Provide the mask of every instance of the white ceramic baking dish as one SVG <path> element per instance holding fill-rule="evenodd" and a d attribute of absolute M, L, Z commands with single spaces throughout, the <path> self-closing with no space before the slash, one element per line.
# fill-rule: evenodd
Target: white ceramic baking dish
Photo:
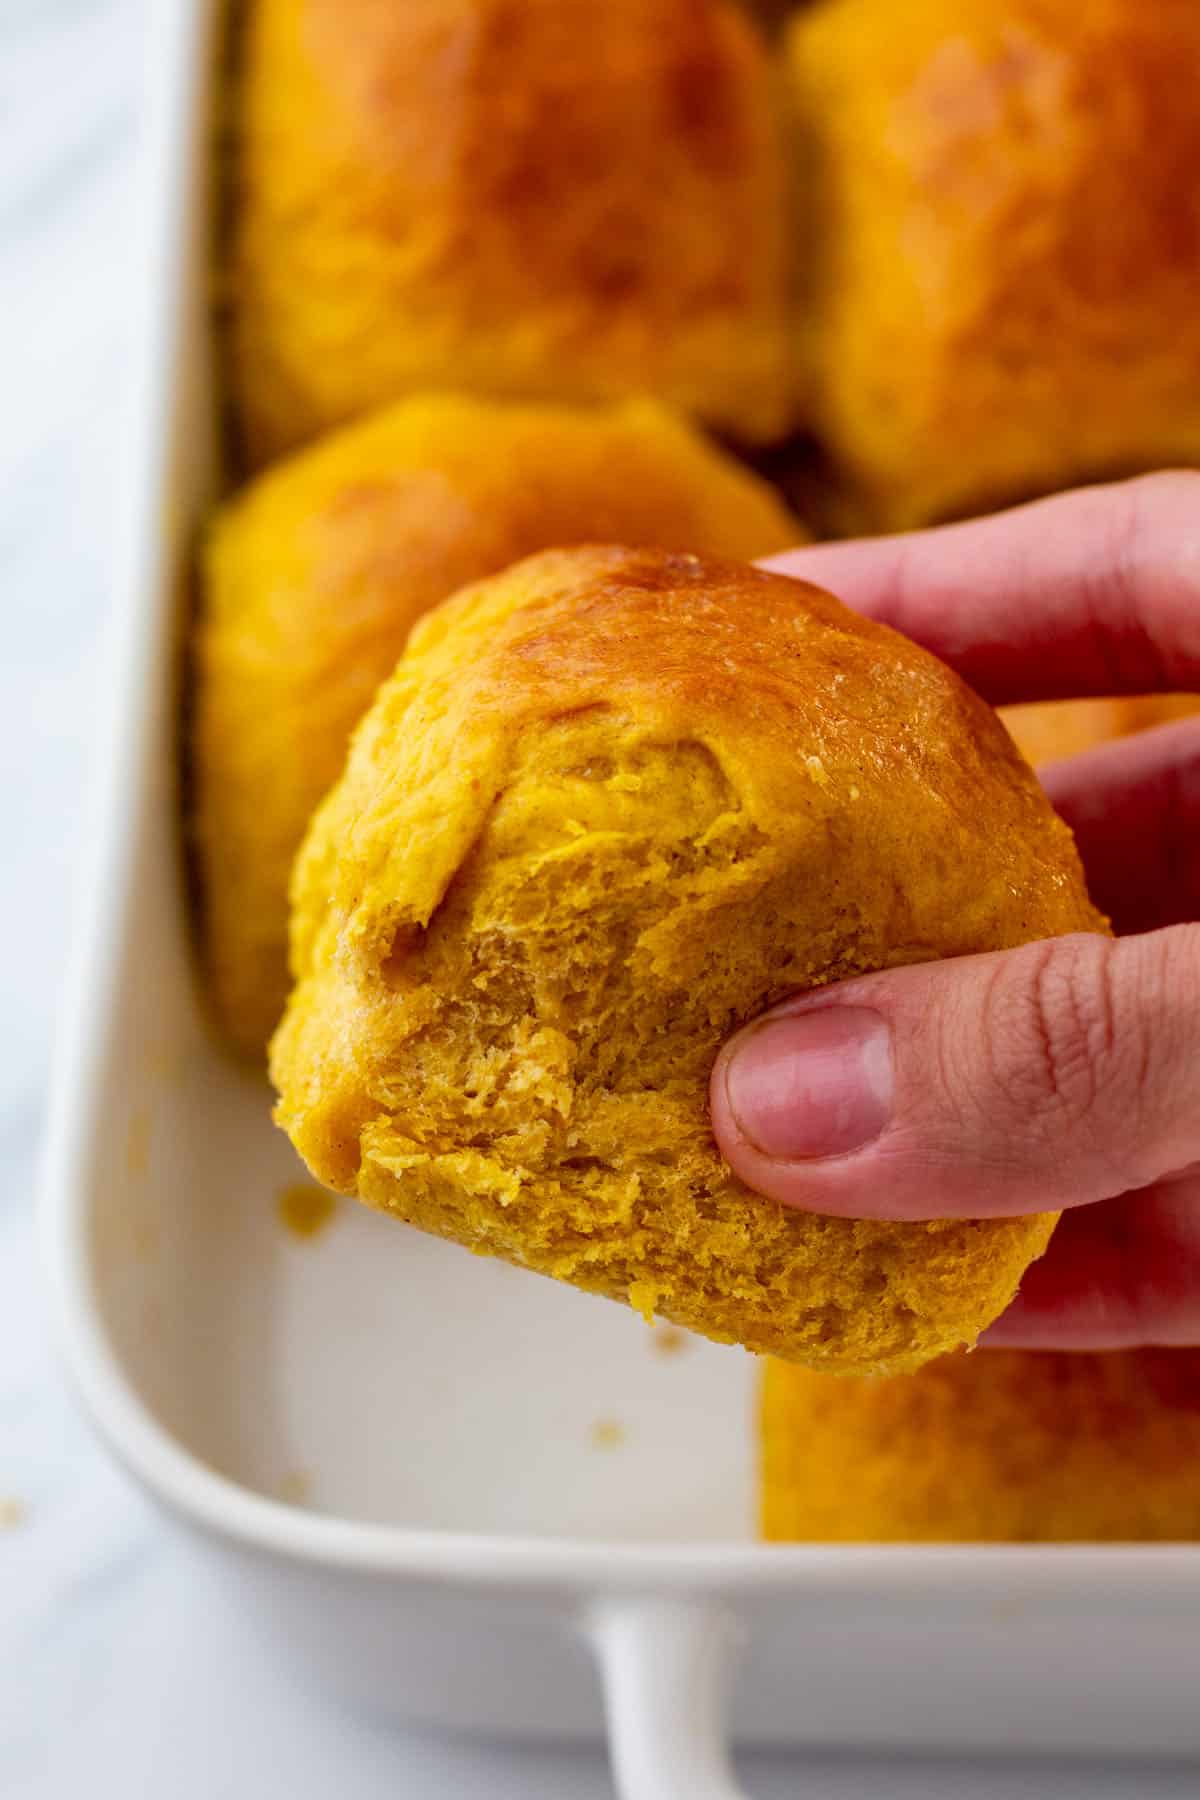
<path fill-rule="evenodd" d="M 752 1542 L 752 1361 L 738 1352 L 652 1334 L 633 1314 L 433 1242 L 347 1204 L 312 1242 L 289 1237 L 276 1216 L 278 1193 L 300 1173 L 268 1119 L 266 1089 L 222 1060 L 198 1023 L 179 868 L 176 778 L 178 640 L 190 554 L 214 479 L 212 378 L 208 339 L 209 149 L 216 24 L 207 0 L 164 0 L 152 13 L 144 353 L 133 409 L 136 434 L 100 825 L 61 1052 L 45 1203 L 47 1253 L 68 1360 L 91 1414 L 118 1457 L 225 1566 L 245 1604 L 328 1689 L 417 1720 L 491 1732 L 568 1735 L 598 1732 L 606 1708 L 620 1790 L 636 1800 L 705 1800 L 734 1794 L 725 1747 L 725 1674 L 739 1658 L 732 1726 L 749 1743 L 1191 1752 L 1200 1750 L 1195 1658 L 1200 1638 L 1200 1550 L 1187 1549 L 772 1548 Z"/>

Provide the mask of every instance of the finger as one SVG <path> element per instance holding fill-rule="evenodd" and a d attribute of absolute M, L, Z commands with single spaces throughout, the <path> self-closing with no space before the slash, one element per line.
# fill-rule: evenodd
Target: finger
<path fill-rule="evenodd" d="M 1071 1212 L 1063 1218 L 1043 1259 L 1027 1270 L 1018 1299 L 980 1341 L 1009 1349 L 1113 1350 L 1146 1345 L 1182 1346 L 1200 1344 L 1200 1181 L 1194 1176 Z"/>
<path fill-rule="evenodd" d="M 889 538 L 812 546 L 770 559 L 763 565 L 829 588 L 850 606 L 885 622 L 931 649 L 995 704 L 1044 699 L 1186 690 L 1200 682 L 1200 472 L 1170 472 L 1066 494 L 973 522 Z"/>
<path fill-rule="evenodd" d="M 1053 805 L 1073 829 L 1087 873 L 1089 893 L 1119 933 L 1144 932 L 1200 917 L 1200 720 L 1189 720 L 1145 732 L 1044 767 L 1039 774 Z"/>
<path fill-rule="evenodd" d="M 1189 925 L 1119 941 L 1081 934 L 1008 951 L 881 972 L 784 1004 L 737 1034 L 718 1055 L 711 1083 L 712 1123 L 719 1146 L 735 1173 L 752 1188 L 783 1203 L 830 1215 L 900 1219 L 996 1216 L 1073 1207 L 1145 1187 L 1200 1158 L 1200 926 Z"/>

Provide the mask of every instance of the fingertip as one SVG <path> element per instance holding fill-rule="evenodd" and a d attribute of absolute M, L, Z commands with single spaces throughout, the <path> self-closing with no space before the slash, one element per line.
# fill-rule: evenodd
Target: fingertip
<path fill-rule="evenodd" d="M 808 552 L 808 546 L 798 546 L 787 551 L 775 553 L 767 557 L 756 559 L 754 566 L 766 572 L 799 579 L 803 573 L 804 560 Z"/>

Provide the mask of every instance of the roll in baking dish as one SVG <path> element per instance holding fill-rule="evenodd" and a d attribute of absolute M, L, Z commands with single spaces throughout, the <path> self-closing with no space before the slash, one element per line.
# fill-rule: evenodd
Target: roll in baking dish
<path fill-rule="evenodd" d="M 804 338 L 816 426 L 878 526 L 903 527 L 968 513 L 1091 478 L 1200 459 L 1200 187 L 1200 117 L 1190 79 L 1200 59 L 1200 7 L 1187 0 L 831 0 L 800 10 L 789 31 L 787 56 L 793 99 L 802 118 L 802 164 L 819 197 L 819 227 L 804 234 L 810 303 Z"/>
<path fill-rule="evenodd" d="M 762 1525 L 768 1539 L 832 1541 L 1089 1541 L 1186 1540 L 1200 1538 L 1200 1351 L 1147 1349 L 1101 1354 L 995 1351 L 950 1355 L 904 1377 L 830 1381 L 783 1363 L 766 1364 L 762 1394 Z"/>
<path fill-rule="evenodd" d="M 749 443 L 773 439 L 789 425 L 794 401 L 788 322 L 785 163 L 769 54 L 750 18 L 727 0 L 246 0 L 234 109 L 230 292 L 235 396 L 247 453 L 257 464 L 387 400 L 440 385 L 493 396 L 592 401 L 650 393 Z"/>

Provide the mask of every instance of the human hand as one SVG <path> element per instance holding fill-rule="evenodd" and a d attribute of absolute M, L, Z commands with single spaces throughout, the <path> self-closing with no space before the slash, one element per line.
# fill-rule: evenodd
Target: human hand
<path fill-rule="evenodd" d="M 1006 952 L 883 972 L 780 1005 L 729 1041 L 713 1067 L 712 1122 L 720 1150 L 745 1183 L 783 1203 L 831 1215 L 911 1220 L 1065 1210 L 1046 1257 L 1028 1271 L 1019 1298 L 984 1340 L 1008 1346 L 1085 1349 L 1200 1343 L 1200 923 L 1200 718 L 1104 746 L 1041 771 L 1051 801 L 1075 831 L 1095 902 L 1112 917 L 1118 940 L 1079 935 Z M 993 518 L 898 538 L 816 546 L 772 559 L 768 567 L 812 581 L 933 650 L 994 704 L 1095 695 L 1200 690 L 1200 474 L 1169 473 L 1052 498 Z"/>

